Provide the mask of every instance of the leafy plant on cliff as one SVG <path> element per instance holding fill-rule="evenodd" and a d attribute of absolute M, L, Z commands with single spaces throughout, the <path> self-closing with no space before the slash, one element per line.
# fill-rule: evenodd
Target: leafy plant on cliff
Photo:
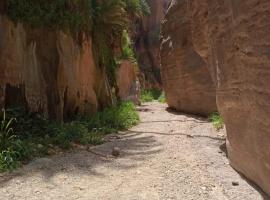
<path fill-rule="evenodd" d="M 135 63 L 136 63 L 136 60 L 134 52 L 132 48 L 132 43 L 128 33 L 126 30 L 124 30 L 122 36 L 122 59 L 128 59 Z"/>
<path fill-rule="evenodd" d="M 151 12 L 150 8 L 146 0 L 124 0 L 124 2 L 125 2 L 128 9 L 129 10 L 133 11 L 134 14 L 138 16 L 138 15 L 140 16 L 145 15 L 149 15 Z"/>
<path fill-rule="evenodd" d="M 123 31 L 128 24 L 128 16 L 126 11 L 124 2 L 121 0 L 95 0 L 93 4 L 93 21 L 92 34 L 94 45 L 96 49 L 96 58 L 98 65 L 105 68 L 109 79 L 110 85 L 115 86 L 116 84 L 115 76 L 115 72 L 117 65 L 115 60 L 114 53 L 115 44 L 120 42 L 121 37 Z"/>
<path fill-rule="evenodd" d="M 115 74 L 117 66 L 116 60 L 114 54 L 115 54 L 114 50 L 116 49 L 118 45 L 122 43 L 122 57 L 135 61 L 134 54 L 131 45 L 130 39 L 126 30 L 129 28 L 131 14 L 138 16 L 142 16 L 143 14 L 147 13 L 147 3 L 143 0 L 97 0 L 92 4 L 93 8 L 93 26 L 92 28 L 93 32 L 92 36 L 93 36 L 94 45 L 97 49 L 98 56 L 97 54 L 99 65 L 104 66 L 107 72 L 111 86 L 116 86 Z M 150 8 L 148 12 L 150 13 Z"/>
<path fill-rule="evenodd" d="M 23 23 L 35 27 L 42 27 L 57 29 L 73 31 L 82 31 L 87 32 L 91 30 L 92 22 L 92 0 L 6 0 L 6 12 L 9 17 L 14 21 Z"/>
<path fill-rule="evenodd" d="M 123 31 L 129 27 L 131 15 L 138 17 L 150 13 L 150 8 L 145 0 L 5 0 L 5 9 L 6 13 L 13 21 L 23 23 L 35 27 L 43 27 L 71 32 L 78 36 L 78 33 L 83 33 L 93 38 L 93 46 L 97 65 L 106 71 L 110 85 L 112 86 L 116 86 L 115 73 L 117 66 L 115 59 L 115 47 L 120 44 Z M 127 56 L 131 56 L 132 52 L 127 47 L 123 50 Z"/>

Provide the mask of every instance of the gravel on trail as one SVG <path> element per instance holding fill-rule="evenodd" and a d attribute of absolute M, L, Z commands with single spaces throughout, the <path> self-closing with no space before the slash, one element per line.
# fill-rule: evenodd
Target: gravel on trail
<path fill-rule="evenodd" d="M 166 105 L 154 102 L 137 107 L 141 118 L 141 123 L 128 131 L 115 135 L 107 136 L 108 143 L 86 150 L 77 149 L 50 157 L 37 159 L 11 174 L 0 175 L 0 199 L 7 200 L 104 200 L 225 200 L 265 200 L 269 199 L 257 188 L 242 177 L 230 167 L 226 154 L 224 131 L 216 132 L 211 123 L 202 118 L 168 111 Z"/>

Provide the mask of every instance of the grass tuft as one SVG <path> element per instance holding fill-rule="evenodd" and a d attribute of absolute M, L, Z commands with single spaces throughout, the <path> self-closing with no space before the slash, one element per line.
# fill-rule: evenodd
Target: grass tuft
<path fill-rule="evenodd" d="M 158 100 L 160 103 L 166 103 L 166 98 L 164 90 L 159 97 Z"/>
<path fill-rule="evenodd" d="M 220 130 L 224 128 L 224 123 L 223 119 L 220 114 L 216 112 L 217 113 L 213 113 L 209 118 L 209 121 L 212 122 L 212 123 L 216 130 Z"/>

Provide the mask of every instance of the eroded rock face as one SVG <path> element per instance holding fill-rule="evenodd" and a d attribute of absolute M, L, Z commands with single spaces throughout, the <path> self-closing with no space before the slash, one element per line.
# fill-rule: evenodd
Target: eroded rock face
<path fill-rule="evenodd" d="M 119 98 L 124 101 L 130 100 L 136 103 L 140 100 L 138 98 L 139 96 L 138 91 L 136 87 L 136 82 L 137 78 L 136 74 L 136 70 L 135 70 L 137 66 L 135 66 L 132 62 L 128 60 L 124 60 L 119 67 L 118 71 L 117 72 L 117 83 L 119 91 L 118 94 Z"/>
<path fill-rule="evenodd" d="M 209 36 L 210 50 L 213 54 L 210 59 L 212 71 L 216 71 L 217 86 L 217 99 L 219 109 L 226 122 L 228 137 L 228 151 L 232 166 L 260 185 L 270 195 L 270 100 L 270 92 L 269 88 L 270 80 L 270 26 L 269 22 L 270 14 L 270 1 L 266 0 L 232 1 L 227 0 L 222 3 L 217 1 L 212 0 L 209 4 Z"/>
<path fill-rule="evenodd" d="M 92 53 L 92 45 L 91 38 L 81 37 L 83 42 L 76 41 L 69 35 L 60 32 L 43 29 L 29 29 L 20 24 L 14 25 L 7 17 L 0 15 L 0 105 L 5 106 L 23 105 L 33 112 L 41 112 L 53 119 L 61 120 L 72 116 L 77 113 L 93 113 L 99 108 L 110 104 L 110 100 L 105 81 L 105 74 L 99 69 L 95 65 Z"/>
<path fill-rule="evenodd" d="M 194 47 L 192 37 L 191 20 L 188 19 L 189 10 L 187 5 L 189 1 L 179 1 L 179 3 L 173 2 L 169 12 L 166 17 L 166 20 L 162 28 L 162 37 L 163 41 L 161 47 L 161 67 L 163 86 L 166 93 L 166 98 L 169 106 L 180 111 L 207 116 L 217 110 L 216 105 L 215 87 L 207 67 L 207 63 L 196 51 Z"/>
<path fill-rule="evenodd" d="M 139 65 L 142 72 L 143 77 L 141 81 L 143 88 L 161 88 L 160 65 L 160 61 L 159 57 L 160 51 L 160 47 L 159 43 L 161 22 L 164 18 L 167 8 L 169 4 L 170 0 L 148 0 L 148 3 L 151 9 L 151 15 L 145 16 L 137 22 L 137 29 L 134 36 L 135 46 L 137 56 Z"/>
<path fill-rule="evenodd" d="M 203 59 L 216 87 L 216 93 L 218 109 L 223 117 L 226 125 L 228 138 L 227 145 L 230 161 L 232 166 L 257 184 L 265 191 L 270 194 L 270 111 L 270 93 L 269 89 L 270 79 L 270 74 L 268 73 L 270 69 L 270 26 L 269 22 L 270 14 L 270 1 L 266 0 L 251 0 L 247 1 L 241 0 L 237 1 L 225 0 L 220 1 L 212 0 L 189 1 L 183 0 L 174 1 L 175 5 L 171 9 L 167 17 L 168 21 L 164 24 L 164 33 L 171 36 L 172 44 L 178 40 L 176 47 L 182 42 L 181 38 L 186 37 L 188 42 L 192 43 L 192 51 Z M 162 58 L 164 80 L 168 83 L 167 79 L 174 76 L 169 75 L 169 70 L 175 66 L 174 71 L 175 79 L 181 78 L 184 85 L 183 79 L 187 78 L 192 83 L 194 76 L 187 76 L 182 64 L 194 59 L 194 55 L 188 58 L 182 52 L 182 48 L 175 48 L 175 44 L 171 51 L 165 49 Z M 183 100 L 183 93 L 177 93 L 177 81 L 168 81 L 173 84 L 171 87 L 167 86 L 167 94 L 169 98 L 175 92 L 174 98 Z M 175 64 L 168 64 L 166 55 L 175 55 Z M 183 16 L 183 12 L 187 21 L 179 20 L 179 15 Z M 187 29 L 187 22 L 189 31 L 182 31 Z M 177 77 L 175 74 L 182 74 Z M 203 107 L 204 103 L 199 105 Z"/>

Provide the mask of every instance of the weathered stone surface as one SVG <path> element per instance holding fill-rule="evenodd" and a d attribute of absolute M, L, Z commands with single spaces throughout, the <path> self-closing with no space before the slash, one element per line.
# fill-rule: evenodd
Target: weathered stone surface
<path fill-rule="evenodd" d="M 143 88 L 161 88 L 160 65 L 160 58 L 159 60 L 160 48 L 159 41 L 161 21 L 163 20 L 170 0 L 149 0 L 148 3 L 151 9 L 151 15 L 145 16 L 137 22 L 137 29 L 135 32 L 134 37 L 136 53 L 138 58 L 138 62 L 141 70 L 143 74 L 141 81 Z"/>
<path fill-rule="evenodd" d="M 233 167 L 258 184 L 270 195 L 270 100 L 270 92 L 269 88 L 270 80 L 270 26 L 269 22 L 270 14 L 270 1 L 266 0 L 233 1 L 225 0 L 223 2 L 211 0 L 209 3 L 209 35 L 210 51 L 213 54 L 210 59 L 211 66 L 211 70 L 216 72 L 217 86 L 217 100 L 219 109 L 225 121 L 228 134 L 228 141 L 227 145 L 230 159 Z"/>
<path fill-rule="evenodd" d="M 119 91 L 118 92 L 118 97 L 122 100 L 126 101 L 127 100 L 131 100 L 135 102 L 136 103 L 140 100 L 138 99 L 139 95 L 138 92 L 136 89 L 136 73 L 135 68 L 138 66 L 135 66 L 132 62 L 128 60 L 123 60 L 117 72 L 117 83 Z"/>
<path fill-rule="evenodd" d="M 60 119 L 67 118 L 77 113 L 93 113 L 99 108 L 110 104 L 109 94 L 106 88 L 105 76 L 103 72 L 96 67 L 93 59 L 91 38 L 81 37 L 83 42 L 75 41 L 71 36 L 61 32 L 44 29 L 32 29 L 26 28 L 21 24 L 14 25 L 7 17 L 0 15 L 0 105 L 5 106 L 12 106 L 18 104 L 28 107 L 31 111 L 43 113 L 53 119 Z"/>
<path fill-rule="evenodd" d="M 182 70 L 183 66 L 182 63 L 192 60 L 200 55 L 207 67 L 215 84 L 217 93 L 217 101 L 218 109 L 223 117 L 226 125 L 228 138 L 227 145 L 230 161 L 232 166 L 256 183 L 265 191 L 270 195 L 270 100 L 270 93 L 269 89 L 270 77 L 269 71 L 270 67 L 270 26 L 269 22 L 270 12 L 270 1 L 266 0 L 251 0 L 247 1 L 241 0 L 236 1 L 226 0 L 219 1 L 213 0 L 195 0 L 191 1 L 183 0 L 175 0 L 176 5 L 172 7 L 167 17 L 168 19 L 164 26 L 164 33 L 170 36 L 172 41 L 172 49 L 165 49 L 162 58 L 164 77 L 165 81 L 173 75 L 179 81 L 184 85 L 186 78 L 189 82 L 194 76 L 188 76 L 186 71 Z M 183 100 L 183 93 L 177 93 L 179 85 L 177 81 L 169 81 L 172 85 L 167 88 L 169 100 L 171 96 L 175 99 Z M 191 51 L 195 51 L 196 56 L 192 55 L 189 59 L 181 53 L 183 46 L 177 48 L 182 41 L 192 44 Z M 169 75 L 169 66 L 174 66 L 177 68 Z M 170 61 L 174 54 L 175 64 Z M 187 22 L 185 22 L 183 17 L 179 19 L 179 15 L 184 16 Z M 190 105 L 192 105 L 193 98 L 190 98 Z M 199 106 L 204 107 L 203 102 Z M 180 38 L 187 38 L 186 41 Z M 170 43 L 169 38 L 167 43 Z"/>
<path fill-rule="evenodd" d="M 163 40 L 161 48 L 161 65 L 163 85 L 166 94 L 166 98 L 169 106 L 178 110 L 194 114 L 207 115 L 217 110 L 216 105 L 215 88 L 207 67 L 207 62 L 195 51 L 192 38 L 191 20 L 188 19 L 189 10 L 187 5 L 189 1 L 179 1 L 179 3 L 173 2 L 169 12 L 166 17 L 166 20 L 162 28 L 162 38 Z"/>

